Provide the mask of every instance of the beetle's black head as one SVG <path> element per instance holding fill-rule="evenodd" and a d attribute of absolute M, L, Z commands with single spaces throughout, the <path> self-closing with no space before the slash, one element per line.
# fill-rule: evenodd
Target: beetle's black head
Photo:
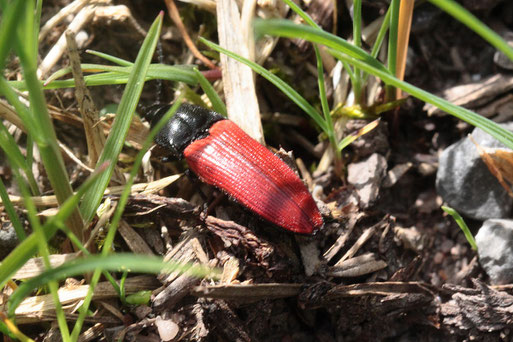
<path fill-rule="evenodd" d="M 156 135 L 155 140 L 156 143 L 170 152 L 173 157 L 180 159 L 183 157 L 183 152 L 187 146 L 196 140 L 200 139 L 208 135 L 209 128 L 216 122 L 225 119 L 221 114 L 195 105 L 187 104 L 182 104 L 171 119 L 167 122 L 163 129 Z M 157 124 L 164 114 L 168 111 L 171 106 L 158 104 L 150 107 L 146 114 L 147 121 L 148 119 L 152 127 Z"/>

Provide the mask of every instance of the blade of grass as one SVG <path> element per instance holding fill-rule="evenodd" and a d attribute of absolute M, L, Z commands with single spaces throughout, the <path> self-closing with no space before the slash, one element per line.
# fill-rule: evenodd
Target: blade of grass
<path fill-rule="evenodd" d="M 84 77 L 87 86 L 98 86 L 105 85 L 126 84 L 134 66 L 126 67 L 84 64 L 83 63 L 82 68 L 84 72 L 98 71 L 103 70 L 115 70 L 113 71 L 104 72 L 88 75 Z M 145 81 L 158 79 L 181 82 L 191 85 L 197 85 L 197 79 L 193 71 L 191 66 L 183 65 L 174 66 L 159 64 L 151 64 L 145 77 Z M 44 90 L 66 88 L 74 87 L 74 79 L 58 80 L 54 79 L 69 74 L 69 68 L 65 68 L 58 71 L 45 81 Z M 27 90 L 24 81 L 9 81 L 9 84 L 14 88 L 21 91 Z M 92 66 L 96 66 L 96 69 L 86 69 Z"/>
<path fill-rule="evenodd" d="M 0 121 L 0 146 L 4 152 L 8 160 L 10 165 L 18 170 L 22 170 L 26 178 L 28 183 L 31 190 L 32 195 L 36 196 L 40 195 L 39 189 L 36 182 L 31 169 L 22 154 L 20 150 L 18 145 L 14 139 L 9 133 L 6 127 Z"/>
<path fill-rule="evenodd" d="M 115 64 L 117 64 L 121 66 L 129 66 L 133 65 L 133 63 L 129 61 L 110 55 L 102 52 L 88 49 L 86 52 L 92 55 L 102 58 Z"/>
<path fill-rule="evenodd" d="M 26 239 L 26 235 L 22 224 L 20 220 L 10 199 L 4 184 L 0 177 L 0 197 L 2 201 L 2 204 L 9 218 L 19 240 L 22 241 Z"/>
<path fill-rule="evenodd" d="M 42 88 L 36 74 L 37 64 L 37 38 L 33 34 L 37 31 L 34 27 L 36 19 L 34 15 L 34 2 L 27 0 L 25 3 L 25 12 L 21 18 L 18 18 L 20 23 L 17 33 L 17 39 L 14 45 L 22 66 L 24 76 L 29 94 L 31 114 L 35 124 L 28 133 L 33 137 L 37 145 L 49 180 L 59 203 L 61 204 L 68 198 L 72 196 L 73 192 L 60 150 L 51 118 L 48 112 L 46 103 Z M 83 222 L 79 211 L 77 210 L 70 216 L 68 224 L 75 234 L 81 238 L 83 234 Z"/>
<path fill-rule="evenodd" d="M 346 136 L 338 145 L 338 150 L 341 151 L 346 147 L 349 145 L 358 138 L 363 135 L 369 132 L 375 128 L 376 128 L 379 123 L 380 119 L 376 119 L 355 132 Z"/>
<path fill-rule="evenodd" d="M 399 14 L 400 4 L 400 0 L 392 0 L 391 5 L 390 28 L 389 26 L 388 56 L 387 61 L 388 69 L 392 75 L 397 76 L 397 72 L 396 68 L 397 64 L 397 51 L 398 29 Z M 386 102 L 395 100 L 396 91 L 392 85 L 387 84 L 386 89 Z"/>
<path fill-rule="evenodd" d="M 324 133 L 328 130 L 325 121 L 315 108 L 308 103 L 302 96 L 285 82 L 278 77 L 259 65 L 225 49 L 216 44 L 209 41 L 203 38 L 199 38 L 201 42 L 209 47 L 234 59 L 249 66 L 254 71 L 272 83 L 311 117 Z"/>
<path fill-rule="evenodd" d="M 297 14 L 309 25 L 313 28 L 317 29 L 322 30 L 320 26 L 305 12 L 297 5 L 292 1 L 290 0 L 282 0 Z M 344 68 L 348 74 L 353 85 L 358 83 L 358 81 L 357 77 L 355 73 L 349 64 L 345 63 L 342 63 Z M 328 129 L 331 129 L 329 125 L 328 124 Z M 333 145 L 331 146 L 335 146 L 337 145 Z"/>
<path fill-rule="evenodd" d="M 16 36 L 16 29 L 18 22 L 18 20 L 22 15 L 24 8 L 25 1 L 23 0 L 10 1 L 8 6 L 4 9 L 4 13 L 2 13 L 2 19 L 0 22 L 0 70 L 3 71 L 5 65 L 6 59 L 11 49 L 14 44 L 14 40 Z"/>
<path fill-rule="evenodd" d="M 197 68 L 193 68 L 195 73 L 198 81 L 203 90 L 210 100 L 212 104 L 213 109 L 217 112 L 221 114 L 225 117 L 227 117 L 227 110 L 225 105 L 209 81 L 205 77 Z"/>
<path fill-rule="evenodd" d="M 447 214 L 451 215 L 463 232 L 472 249 L 476 252 L 478 248 L 475 240 L 470 230 L 461 216 L 457 211 L 450 207 L 446 206 L 442 206 L 441 209 L 445 211 Z"/>
<path fill-rule="evenodd" d="M 356 47 L 361 48 L 361 0 L 353 0 L 353 14 L 352 18 L 353 22 L 353 42 Z M 355 95 L 356 103 L 361 103 L 361 97 L 362 77 L 361 72 L 358 68 L 354 67 L 355 83 L 352 84 L 353 88 L 353 91 Z"/>
<path fill-rule="evenodd" d="M 26 297 L 34 290 L 46 284 L 50 281 L 55 281 L 82 274 L 91 271 L 99 269 L 113 271 L 122 271 L 127 270 L 131 272 L 144 273 L 152 273 L 157 274 L 161 272 L 169 273 L 178 271 L 199 277 L 216 276 L 217 272 L 203 266 L 187 264 L 181 264 L 164 261 L 161 257 L 135 254 L 119 253 L 108 255 L 96 255 L 70 261 L 58 267 L 45 271 L 39 275 L 21 284 L 15 292 L 10 296 L 8 312 L 9 316 L 14 315 L 16 309 L 23 300 Z"/>
<path fill-rule="evenodd" d="M 3 288 L 12 275 L 30 259 L 37 251 L 37 238 L 35 234 L 31 234 L 3 259 L 0 265 L 0 288 Z M 105 165 L 94 172 L 79 188 L 76 193 L 61 205 L 59 210 L 56 215 L 52 217 L 44 224 L 43 229 L 45 236 L 45 240 L 49 240 L 57 231 L 59 226 L 57 222 L 64 223 L 78 205 L 80 200 L 86 192 L 105 169 Z"/>
<path fill-rule="evenodd" d="M 497 33 L 492 30 L 459 4 L 452 0 L 428 0 L 433 4 L 452 16 L 475 32 L 496 48 L 501 51 L 513 61 L 513 47 L 509 46 Z"/>
<path fill-rule="evenodd" d="M 272 24 L 266 24 L 266 21 L 260 22 L 255 22 L 255 31 L 260 33 L 287 37 L 292 38 L 301 38 L 331 47 L 328 51 L 336 58 L 356 66 L 369 73 L 379 78 L 384 82 L 400 89 L 425 102 L 430 103 L 450 114 L 477 127 L 479 127 L 509 147 L 513 149 L 513 132 L 507 130 L 495 123 L 471 111 L 453 104 L 430 93 L 392 76 L 388 70 L 376 60 L 369 56 L 368 57 L 362 56 L 351 51 L 351 56 L 339 50 L 346 51 L 345 44 L 341 44 L 341 38 L 335 36 L 323 31 L 314 30 L 304 25 L 293 24 L 282 20 L 279 21 L 273 20 Z"/>
<path fill-rule="evenodd" d="M 160 13 L 152 25 L 138 55 L 131 73 L 121 100 L 119 104 L 111 131 L 107 139 L 104 150 L 98 161 L 98 165 L 102 165 L 106 160 L 111 162 L 108 171 L 103 174 L 100 178 L 86 194 L 81 206 L 81 210 L 87 223 L 90 222 L 94 215 L 103 195 L 104 191 L 110 180 L 116 162 L 123 146 L 134 113 L 144 84 L 144 79 L 149 67 L 158 39 L 162 23 L 163 13 Z"/>
<path fill-rule="evenodd" d="M 298 38 L 298 32 L 300 32 L 301 39 L 303 39 L 321 44 L 341 51 L 354 58 L 362 61 L 384 72 L 390 73 L 390 71 L 382 64 L 362 49 L 357 47 L 343 39 L 327 32 L 304 25 L 296 24 L 290 21 L 281 19 L 276 19 L 264 20 L 258 19 L 254 21 L 254 27 L 255 33 L 259 36 L 263 34 L 267 34 L 291 38 Z"/>
<path fill-rule="evenodd" d="M 480 128 L 494 137 L 513 150 L 513 132 L 509 131 L 490 120 L 476 113 L 459 106 L 453 104 L 448 101 L 434 95 L 410 84 L 399 80 L 388 73 L 385 73 L 349 56 L 340 53 L 331 49 L 330 52 L 334 56 L 350 63 L 359 65 L 361 68 L 378 77 L 384 82 L 398 88 L 423 101 L 432 104 L 451 115 L 472 125 Z"/>
<path fill-rule="evenodd" d="M 128 181 L 121 195 L 113 217 L 109 225 L 109 229 L 102 248 L 101 255 L 106 256 L 111 252 L 111 248 L 121 217 L 130 194 L 130 189 L 134 181 L 141 164 L 144 156 L 151 145 L 156 134 L 163 128 L 166 123 L 176 111 L 183 100 L 179 97 L 164 116 L 159 121 L 151 130 L 149 134 L 146 138 L 141 149 L 136 156 Z M 90 304 L 92 300 L 94 289 L 100 278 L 101 270 L 99 269 L 94 272 L 90 282 L 90 286 L 82 304 L 83 310 L 80 312 L 72 332 L 72 338 L 74 339 L 78 338 Z"/>

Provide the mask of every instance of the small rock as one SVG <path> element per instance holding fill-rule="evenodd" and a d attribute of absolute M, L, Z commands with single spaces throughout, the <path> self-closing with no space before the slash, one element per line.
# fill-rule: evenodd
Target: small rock
<path fill-rule="evenodd" d="M 484 220 L 491 218 L 501 218 L 508 217 L 513 205 L 513 198 L 509 197 L 505 190 L 491 173 L 481 158 L 475 145 L 469 138 L 465 138 L 445 149 L 440 156 L 436 182 L 437 191 L 448 204 L 460 213 L 475 219 Z M 476 127 L 472 134 L 473 139 L 483 148 L 506 148 L 503 144 L 480 129 Z M 513 122 L 502 126 L 513 131 Z"/>
<path fill-rule="evenodd" d="M 357 163 L 351 163 L 348 167 L 348 182 L 355 187 L 360 198 L 360 208 L 368 208 L 377 198 L 379 194 L 379 190 L 381 183 L 384 178 L 386 173 L 387 163 L 386 159 L 381 154 L 374 153 L 368 158 Z"/>
<path fill-rule="evenodd" d="M 157 328 L 160 337 L 162 341 L 169 341 L 173 339 L 177 336 L 179 331 L 179 327 L 176 323 L 169 319 L 164 319 L 159 316 L 157 316 L 155 321 L 155 325 Z"/>
<path fill-rule="evenodd" d="M 475 238 L 478 249 L 479 260 L 482 267 L 490 277 L 493 285 L 505 284 L 513 282 L 513 220 L 503 219 L 491 219 L 485 221 L 479 231 Z"/>
<path fill-rule="evenodd" d="M 15 230 L 13 226 L 10 222 L 4 222 L 0 228 L 0 261 L 6 256 L 17 246 L 18 240 Z"/>
<path fill-rule="evenodd" d="M 495 64 L 505 69 L 512 70 L 513 70 L 513 61 L 509 58 L 501 51 L 496 51 L 496 52 L 493 59 Z M 513 46 L 513 32 L 507 31 L 509 32 L 507 32 L 503 34 L 503 38 L 512 48 Z"/>

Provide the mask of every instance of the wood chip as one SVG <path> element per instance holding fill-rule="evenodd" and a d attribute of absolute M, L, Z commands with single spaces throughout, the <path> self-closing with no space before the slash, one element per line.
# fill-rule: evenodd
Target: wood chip
<path fill-rule="evenodd" d="M 118 231 L 125 241 L 132 252 L 136 254 L 155 255 L 151 249 L 142 237 L 124 220 L 121 220 L 118 227 Z"/>
<path fill-rule="evenodd" d="M 500 95 L 507 93 L 513 88 L 513 76 L 501 74 L 497 74 L 474 83 L 456 86 L 448 89 L 442 92 L 441 97 L 456 105 L 468 108 L 475 108 L 483 105 Z M 430 104 L 426 104 L 423 109 L 430 115 L 438 115 L 443 114 L 443 111 Z"/>

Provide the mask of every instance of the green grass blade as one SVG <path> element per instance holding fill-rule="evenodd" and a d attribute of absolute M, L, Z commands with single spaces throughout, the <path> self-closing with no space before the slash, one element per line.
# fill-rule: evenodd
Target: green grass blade
<path fill-rule="evenodd" d="M 313 30 L 309 27 L 302 25 L 287 23 L 281 20 L 277 21 L 273 20 L 274 23 L 267 26 L 266 21 L 262 21 L 254 28 L 263 34 L 269 34 L 294 38 L 302 38 L 313 42 L 327 45 L 333 49 L 328 50 L 331 54 L 342 61 L 349 63 L 379 78 L 384 82 L 400 89 L 425 102 L 430 103 L 450 114 L 477 127 L 482 129 L 503 143 L 508 147 L 513 149 L 513 132 L 507 130 L 492 121 L 481 116 L 471 111 L 453 104 L 428 92 L 396 78 L 382 65 L 378 61 L 367 55 L 368 57 L 358 55 L 353 52 L 349 55 L 338 50 L 345 46 L 340 42 L 340 38 L 323 31 Z M 282 31 L 281 26 L 287 28 Z"/>
<path fill-rule="evenodd" d="M 0 197 L 2 201 L 2 205 L 5 209 L 16 233 L 19 240 L 22 241 L 26 238 L 26 235 L 21 221 L 18 216 L 12 203 L 9 198 L 7 191 L 3 182 L 0 177 Z"/>
<path fill-rule="evenodd" d="M 30 259 L 37 251 L 37 237 L 35 234 L 31 234 L 22 242 L 6 257 L 2 261 L 0 265 L 0 288 L 3 288 L 12 275 Z M 92 185 L 100 175 L 104 171 L 105 167 L 100 168 L 87 179 L 79 188 L 76 193 L 61 205 L 59 210 L 56 215 L 50 218 L 43 226 L 46 240 L 49 240 L 57 231 L 59 227 L 58 223 L 64 223 L 77 207 L 80 200 L 86 192 Z"/>
<path fill-rule="evenodd" d="M 198 81 L 203 90 L 210 100 L 212 104 L 213 110 L 221 114 L 225 117 L 228 115 L 227 110 L 225 105 L 211 84 L 197 68 L 193 68 L 195 73 Z"/>
<path fill-rule="evenodd" d="M 6 59 L 11 49 L 14 44 L 14 40 L 16 36 L 16 27 L 18 23 L 18 19 L 23 15 L 25 0 L 17 0 L 15 1 L 11 1 L 4 11 L 1 16 L 2 20 L 0 20 L 0 70 L 3 71 L 5 65 Z"/>
<path fill-rule="evenodd" d="M 8 160 L 11 167 L 16 168 L 23 171 L 31 189 L 32 195 L 40 195 L 39 189 L 36 182 L 31 169 L 28 165 L 25 159 L 20 150 L 18 145 L 14 139 L 9 133 L 6 127 L 0 121 L 0 147 L 4 152 Z"/>
<path fill-rule="evenodd" d="M 272 83 L 294 102 L 313 119 L 320 128 L 325 132 L 327 131 L 327 127 L 325 121 L 315 108 L 308 103 L 302 96 L 285 82 L 278 77 L 259 65 L 223 48 L 218 45 L 200 37 L 200 41 L 209 47 L 234 59 L 249 66 L 254 71 Z"/>
<path fill-rule="evenodd" d="M 509 131 L 492 121 L 476 113 L 462 107 L 453 104 L 448 101 L 434 95 L 408 83 L 400 80 L 391 75 L 348 56 L 340 53 L 338 51 L 330 50 L 330 53 L 336 57 L 349 63 L 357 65 L 362 69 L 379 78 L 384 82 L 402 90 L 419 99 L 425 102 L 432 104 L 451 115 L 472 125 L 480 128 L 500 141 L 508 147 L 513 149 L 513 132 Z"/>
<path fill-rule="evenodd" d="M 88 50 L 85 52 L 91 54 L 104 59 L 118 65 L 123 66 L 129 66 L 133 65 L 133 63 L 129 61 L 98 51 L 88 49 Z"/>
<path fill-rule="evenodd" d="M 153 140 L 156 135 L 164 126 L 168 120 L 176 111 L 181 103 L 181 97 L 179 97 L 164 116 L 159 121 L 151 130 L 136 157 L 131 171 L 130 176 L 118 202 L 115 212 L 109 226 L 108 232 L 101 252 L 105 257 L 111 250 L 111 248 L 121 217 L 130 194 L 130 189 L 133 184 L 138 171 L 142 162 L 143 157 L 153 142 Z M 91 279 L 90 285 L 82 306 L 83 310 L 79 314 L 74 328 L 72 332 L 72 339 L 77 339 L 79 335 L 86 316 L 86 313 L 92 300 L 92 296 L 96 285 L 99 280 L 101 270 L 95 270 Z"/>
<path fill-rule="evenodd" d="M 151 27 L 138 55 L 118 108 L 111 131 L 107 139 L 104 150 L 99 159 L 98 165 L 102 164 L 106 161 L 110 161 L 109 169 L 100 178 L 86 194 L 81 206 L 81 210 L 86 221 L 89 222 L 93 217 L 109 182 L 118 157 L 123 145 L 144 84 L 144 79 L 147 72 L 158 40 L 161 27 L 163 14 L 159 15 Z"/>
<path fill-rule="evenodd" d="M 400 2 L 399 0 L 392 0 L 391 5 L 390 27 L 389 32 L 388 56 L 387 59 L 388 69 L 392 75 L 396 76 L 397 51 L 398 29 L 399 16 Z M 386 91 L 386 97 L 388 101 L 395 99 L 395 89 L 389 84 L 387 84 Z"/>
<path fill-rule="evenodd" d="M 216 276 L 217 272 L 203 266 L 165 262 L 161 257 L 136 254 L 117 253 L 108 256 L 100 255 L 96 255 L 70 261 L 65 264 L 55 268 L 45 271 L 39 275 L 21 284 L 9 299 L 9 307 L 8 312 L 11 317 L 14 313 L 16 308 L 22 301 L 25 298 L 36 289 L 47 284 L 50 281 L 55 281 L 78 275 L 98 269 L 113 271 L 125 271 L 143 273 L 150 273 L 157 274 L 161 272 L 165 272 L 169 273 L 177 271 L 185 273 L 186 272 L 192 276 L 201 277 Z"/>
<path fill-rule="evenodd" d="M 18 18 L 20 23 L 17 32 L 17 39 L 14 45 L 22 66 L 24 78 L 29 92 L 30 109 L 33 125 L 26 127 L 29 133 L 34 139 L 37 145 L 50 183 L 60 205 L 73 194 L 66 168 L 64 162 L 57 140 L 56 134 L 47 107 L 41 84 L 37 76 L 37 37 L 34 36 L 35 32 L 34 1 L 26 0 L 25 12 L 21 18 Z M 83 222 L 78 210 L 70 216 L 69 225 L 76 235 L 82 237 Z"/>
<path fill-rule="evenodd" d="M 320 29 L 322 28 L 305 12 L 294 2 L 291 0 L 282 0 L 297 14 L 309 25 L 315 28 Z"/>
<path fill-rule="evenodd" d="M 161 79 L 170 81 L 181 82 L 191 85 L 196 85 L 198 81 L 192 67 L 187 65 L 178 65 L 174 66 L 159 64 L 151 64 L 145 77 L 145 81 L 157 79 Z M 109 85 L 126 84 L 134 66 L 127 67 L 109 66 L 99 65 L 104 70 L 113 70 L 115 71 L 101 72 L 94 74 L 84 76 L 85 82 L 87 86 L 96 86 Z M 68 68 L 63 68 L 51 76 L 51 82 L 44 86 L 45 90 L 66 88 L 70 88 L 74 87 L 74 79 L 58 80 L 54 80 L 55 77 L 61 77 L 69 73 Z M 25 81 L 9 81 L 9 84 L 14 88 L 21 91 L 27 91 Z M 86 67 L 93 65 L 85 65 Z"/>
<path fill-rule="evenodd" d="M 345 53 L 350 56 L 385 72 L 389 73 L 388 69 L 377 60 L 362 49 L 357 47 L 343 39 L 327 32 L 304 25 L 295 24 L 291 21 L 280 19 L 273 19 L 269 20 L 254 20 L 254 29 L 257 36 L 265 34 L 291 38 L 299 38 L 318 43 Z"/>
<path fill-rule="evenodd" d="M 471 13 L 456 2 L 452 0 L 430 0 L 430 2 L 452 16 L 475 32 L 496 48 L 501 51 L 513 61 L 513 47 L 509 46 L 501 37 L 478 19 Z"/>
<path fill-rule="evenodd" d="M 475 240 L 470 230 L 461 216 L 457 211 L 450 207 L 444 206 L 440 207 L 448 214 L 451 215 L 463 232 L 472 249 L 476 252 L 478 248 Z"/>

